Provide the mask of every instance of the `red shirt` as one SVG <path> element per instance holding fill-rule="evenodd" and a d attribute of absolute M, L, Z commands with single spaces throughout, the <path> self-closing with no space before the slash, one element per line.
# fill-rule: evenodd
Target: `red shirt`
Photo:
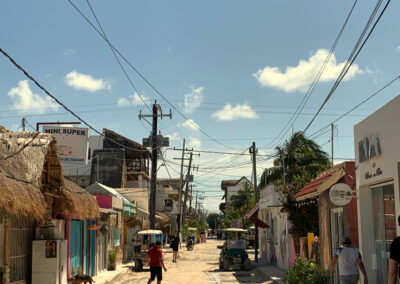
<path fill-rule="evenodd" d="M 159 248 L 155 246 L 151 248 L 150 248 L 147 254 L 150 258 L 150 262 L 149 265 L 152 266 L 161 266 L 160 258 L 162 258 L 162 250 Z"/>

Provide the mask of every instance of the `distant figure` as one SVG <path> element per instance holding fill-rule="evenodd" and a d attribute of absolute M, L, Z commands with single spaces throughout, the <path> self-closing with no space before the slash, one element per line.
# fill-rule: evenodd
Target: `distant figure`
<path fill-rule="evenodd" d="M 400 237 L 396 237 L 392 242 L 390 248 L 390 260 L 389 267 L 388 284 L 395 284 L 397 279 L 398 271 L 398 266 L 400 262 Z M 400 214 L 398 217 L 398 223 L 400 227 Z"/>
<path fill-rule="evenodd" d="M 161 284 L 162 278 L 162 267 L 166 273 L 167 270 L 163 261 L 162 251 L 160 247 L 161 247 L 161 242 L 157 241 L 152 248 L 150 248 L 147 254 L 147 258 L 150 268 L 150 278 L 147 283 L 148 284 L 149 284 L 154 281 L 157 276 L 157 284 Z"/>
<path fill-rule="evenodd" d="M 175 232 L 172 240 L 170 245 L 173 251 L 173 262 L 176 263 L 179 246 L 180 242 L 180 238 L 179 237 L 178 232 Z"/>
<path fill-rule="evenodd" d="M 318 264 L 320 260 L 319 259 L 320 254 L 319 247 L 319 238 L 320 237 L 316 236 L 314 237 L 314 241 L 312 245 L 311 253 L 310 258 L 315 260 Z"/>
<path fill-rule="evenodd" d="M 135 234 L 132 239 L 132 243 L 134 248 L 134 254 L 135 256 L 140 253 L 141 249 L 141 242 L 138 235 Z"/>
<path fill-rule="evenodd" d="M 364 265 L 362 261 L 360 252 L 356 249 L 351 247 L 352 242 L 350 238 L 346 236 L 342 241 L 342 247 L 338 248 L 331 262 L 331 271 L 333 275 L 335 273 L 335 269 L 336 263 L 338 263 L 339 271 L 339 280 L 340 284 L 357 284 L 359 279 L 359 274 L 358 267 L 364 275 L 364 284 L 368 284 L 368 280 Z"/>

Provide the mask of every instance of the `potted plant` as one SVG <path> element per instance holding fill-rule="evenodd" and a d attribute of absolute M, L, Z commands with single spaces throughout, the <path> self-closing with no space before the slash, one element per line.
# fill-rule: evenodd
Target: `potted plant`
<path fill-rule="evenodd" d="M 116 268 L 116 251 L 114 250 L 109 250 L 108 253 L 108 270 L 115 270 Z"/>

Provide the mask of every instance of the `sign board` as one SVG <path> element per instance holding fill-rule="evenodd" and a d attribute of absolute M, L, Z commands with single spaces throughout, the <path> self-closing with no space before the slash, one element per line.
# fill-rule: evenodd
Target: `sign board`
<path fill-rule="evenodd" d="M 169 147 L 169 137 L 164 137 L 161 135 L 157 135 L 156 137 L 157 147 Z M 146 147 L 152 147 L 152 143 L 153 141 L 152 136 L 147 137 L 149 138 L 142 138 L 142 145 Z"/>
<path fill-rule="evenodd" d="M 51 134 L 55 136 L 57 142 L 56 146 L 58 155 L 61 162 L 67 164 L 87 164 L 88 152 L 88 147 L 89 129 L 87 128 L 70 127 L 52 126 L 48 126 L 44 125 L 43 128 L 43 132 Z"/>
<path fill-rule="evenodd" d="M 340 206 L 344 206 L 348 204 L 352 200 L 353 196 L 353 192 L 351 188 L 346 184 L 344 183 L 337 183 L 331 187 L 329 194 L 330 200 L 336 205 Z"/>

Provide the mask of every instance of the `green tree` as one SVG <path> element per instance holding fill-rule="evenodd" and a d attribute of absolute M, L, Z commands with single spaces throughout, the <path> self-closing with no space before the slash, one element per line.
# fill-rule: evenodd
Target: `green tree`
<path fill-rule="evenodd" d="M 308 232 L 318 233 L 318 210 L 317 203 L 313 202 L 297 202 L 293 197 L 296 193 L 314 178 L 321 172 L 331 167 L 327 152 L 326 154 L 317 143 L 305 136 L 303 132 L 296 132 L 281 146 L 275 148 L 276 159 L 274 161 L 274 167 L 265 172 L 263 177 L 260 182 L 267 184 L 270 182 L 274 182 L 281 194 L 283 205 L 286 210 L 289 214 L 289 219 L 293 226 L 293 234 L 296 236 L 303 236 Z"/>
<path fill-rule="evenodd" d="M 231 221 L 235 219 L 241 219 L 243 224 L 243 228 L 248 228 L 251 226 L 251 222 L 243 217 L 244 213 L 250 208 L 254 206 L 255 203 L 254 198 L 254 191 L 250 187 L 246 186 L 239 190 L 236 194 L 231 196 L 230 205 L 226 209 L 225 213 L 225 217 L 222 223 L 225 228 L 230 227 Z"/>
<path fill-rule="evenodd" d="M 211 229 L 215 229 L 217 226 L 219 219 L 219 214 L 217 213 L 210 213 L 209 215 L 208 213 L 206 220 L 208 224 L 208 227 Z"/>

